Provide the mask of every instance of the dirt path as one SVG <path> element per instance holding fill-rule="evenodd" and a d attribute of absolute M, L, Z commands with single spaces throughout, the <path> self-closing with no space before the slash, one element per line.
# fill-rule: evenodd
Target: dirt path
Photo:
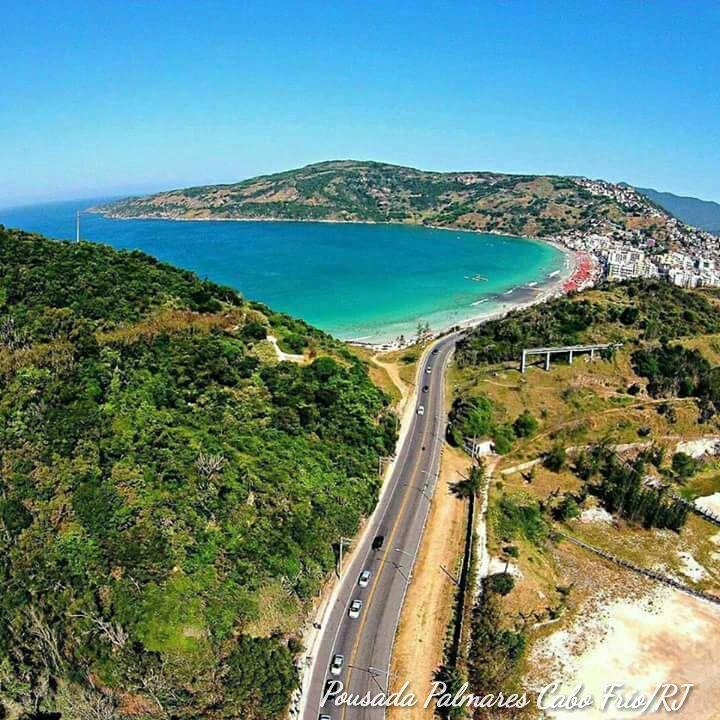
<path fill-rule="evenodd" d="M 400 376 L 398 365 L 392 362 L 383 362 L 377 355 L 372 358 L 373 363 L 384 370 L 392 382 L 398 390 L 401 398 L 398 404 L 398 413 L 402 414 L 408 399 L 411 394 L 411 388 Z"/>
<path fill-rule="evenodd" d="M 272 335 L 268 335 L 266 339 L 270 342 L 273 347 L 279 362 L 285 362 L 283 361 L 291 362 L 302 363 L 306 360 L 303 354 L 294 354 L 286 353 L 280 349 L 277 338 Z"/>
<path fill-rule="evenodd" d="M 460 479 L 459 473 L 465 473 L 470 461 L 462 452 L 446 445 L 442 461 L 440 477 L 415 567 L 412 583 L 408 591 L 395 644 L 391 669 L 391 691 L 398 690 L 407 680 L 410 691 L 421 700 L 415 708 L 390 708 L 387 714 L 388 720 L 429 720 L 433 717 L 432 708 L 424 710 L 421 703 L 430 691 L 434 672 L 441 663 L 446 630 L 450 617 L 455 586 L 443 571 L 441 565 L 453 572 L 463 549 L 467 511 L 466 503 L 459 500 L 450 492 L 450 485 Z"/>

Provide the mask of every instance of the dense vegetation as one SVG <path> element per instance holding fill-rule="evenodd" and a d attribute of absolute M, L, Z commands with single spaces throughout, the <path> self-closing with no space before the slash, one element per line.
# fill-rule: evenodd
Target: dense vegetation
<path fill-rule="evenodd" d="M 642 454 L 632 463 L 624 462 L 615 452 L 602 445 L 598 445 L 581 453 L 576 460 L 575 469 L 579 476 L 588 482 L 590 491 L 599 498 L 603 505 L 609 512 L 618 514 L 629 521 L 639 523 L 648 528 L 664 528 L 679 531 L 686 522 L 688 514 L 687 506 L 672 497 L 644 484 L 646 459 Z"/>
<path fill-rule="evenodd" d="M 621 202 L 608 194 L 591 192 L 572 178 L 551 176 L 508 175 L 488 172 L 431 172 L 382 163 L 347 160 L 325 162 L 227 185 L 201 186 L 113 202 L 101 207 L 101 211 L 117 217 L 224 218 L 255 218 L 390 222 L 401 222 L 454 227 L 541 237 L 576 231 L 587 232 L 648 231 L 658 243 L 668 238 L 668 217 L 638 192 L 632 201 Z"/>
<path fill-rule="evenodd" d="M 654 397 L 695 397 L 698 403 L 701 421 L 705 422 L 720 409 L 720 368 L 713 368 L 700 352 L 677 345 L 670 345 L 664 342 L 660 346 L 636 351 L 632 356 L 635 373 L 648 379 L 648 392 Z"/>
<path fill-rule="evenodd" d="M 526 410 L 510 424 L 499 419 L 500 412 L 491 399 L 484 395 L 479 395 L 471 398 L 458 397 L 454 401 L 449 414 L 447 430 L 447 439 L 455 446 L 462 447 L 465 438 L 474 438 L 479 439 L 492 438 L 495 452 L 502 454 L 508 452 L 517 438 L 531 436 L 538 429 L 538 421 Z"/>
<path fill-rule="evenodd" d="M 524 656 L 527 642 L 524 633 L 503 627 L 501 603 L 500 597 L 508 592 L 508 581 L 497 581 L 498 576 L 490 576 L 482 579 L 482 591 L 479 602 L 473 611 L 471 625 L 471 645 L 469 653 L 469 676 L 473 694 L 479 695 L 512 691 L 512 682 Z"/>
<path fill-rule="evenodd" d="M 573 344 L 584 342 L 610 342 L 636 338 L 649 341 L 720 332 L 720 317 L 716 308 L 708 298 L 699 293 L 692 293 L 662 281 L 632 280 L 591 293 L 584 293 L 574 297 L 557 298 L 543 304 L 512 312 L 506 317 L 482 324 L 472 330 L 459 342 L 456 355 L 458 363 L 462 366 L 517 360 L 523 348 Z"/>
<path fill-rule="evenodd" d="M 300 322 L 248 302 L 233 292 L 137 253 L 119 253 L 100 245 L 59 243 L 0 228 L 0 715 L 33 717 L 57 711 L 67 720 L 122 717 L 270 719 L 282 715 L 296 681 L 294 661 L 299 645 L 293 636 L 306 604 L 334 563 L 333 542 L 352 533 L 375 501 L 377 456 L 392 451 L 396 427 L 383 394 L 371 383 L 363 365 L 330 338 Z M 264 340 L 268 332 L 306 352 L 307 363 L 276 363 Z"/>

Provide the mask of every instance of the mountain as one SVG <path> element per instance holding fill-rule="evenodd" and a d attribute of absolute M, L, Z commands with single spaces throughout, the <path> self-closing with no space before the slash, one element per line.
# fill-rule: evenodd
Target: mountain
<path fill-rule="evenodd" d="M 720 204 L 712 201 L 708 201 L 686 196 L 679 196 L 671 193 L 657 191 L 653 189 L 641 188 L 635 188 L 641 193 L 679 219 L 688 224 L 715 234 L 720 234 Z"/>
<path fill-rule="evenodd" d="M 345 160 L 318 163 L 294 170 L 258 177 L 232 184 L 195 187 L 113 202 L 94 209 L 111 217 L 124 218 L 221 219 L 270 219 L 399 222 L 499 232 L 527 236 L 546 237 L 574 233 L 607 233 L 620 232 L 652 235 L 658 243 L 671 238 L 669 223 L 675 221 L 632 188 L 581 178 L 552 176 L 508 175 L 486 172 L 431 172 L 376 162 Z"/>
<path fill-rule="evenodd" d="M 0 228 L 0 718 L 239 718 L 268 720 L 283 716 L 296 683 L 297 634 L 312 601 L 335 564 L 333 542 L 356 531 L 361 517 L 373 508 L 378 489 L 377 458 L 393 452 L 396 426 L 385 395 L 370 381 L 366 367 L 342 345 L 318 330 L 143 254 L 87 243 L 64 243 Z M 299 362 L 280 362 L 271 334 L 285 351 L 303 356 Z"/>

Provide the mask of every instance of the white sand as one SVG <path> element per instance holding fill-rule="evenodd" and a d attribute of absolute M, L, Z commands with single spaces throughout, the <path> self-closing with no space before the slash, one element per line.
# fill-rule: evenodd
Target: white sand
<path fill-rule="evenodd" d="M 699 507 L 705 510 L 708 510 L 720 516 L 720 492 L 711 495 L 702 497 L 695 499 L 695 504 Z"/>
<path fill-rule="evenodd" d="M 691 553 L 684 551 L 686 552 L 679 552 L 678 556 L 681 561 L 681 567 L 680 569 L 683 574 L 695 581 L 699 581 L 705 578 L 708 574 L 705 568 L 695 560 Z"/>
<path fill-rule="evenodd" d="M 584 523 L 595 523 L 612 524 L 613 518 L 611 514 L 604 509 L 599 507 L 595 507 L 583 511 L 580 516 L 580 521 Z"/>
<path fill-rule="evenodd" d="M 608 683 L 624 683 L 627 689 L 651 694 L 658 683 L 691 683 L 695 686 L 683 708 L 674 715 L 680 720 L 717 720 L 720 703 L 720 674 L 716 671 L 720 660 L 720 608 L 670 589 L 657 589 L 644 601 L 614 601 L 599 612 L 591 611 L 587 616 L 581 615 L 571 628 L 554 633 L 536 647 L 531 658 L 540 682 L 532 683 L 536 687 L 556 679 L 562 679 L 564 691 L 569 693 L 579 682 L 584 684 L 585 692 L 595 697 L 597 706 Z M 610 720 L 639 717 L 638 711 L 617 710 L 601 712 L 598 706 L 578 711 L 554 710 L 547 716 L 556 720 Z M 667 717 L 666 714 L 650 713 L 642 717 L 654 718 Z"/>
<path fill-rule="evenodd" d="M 495 557 L 490 558 L 486 575 L 501 574 L 506 572 L 506 561 Z M 507 563 L 507 572 L 508 574 L 517 578 L 522 578 L 522 571 L 515 565 L 511 563 Z"/>

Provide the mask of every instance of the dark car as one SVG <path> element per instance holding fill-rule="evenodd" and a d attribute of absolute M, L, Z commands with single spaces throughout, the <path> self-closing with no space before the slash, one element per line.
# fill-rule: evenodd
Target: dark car
<path fill-rule="evenodd" d="M 424 385 L 422 388 L 422 392 L 424 393 L 428 392 L 429 388 L 429 386 L 428 385 Z"/>
<path fill-rule="evenodd" d="M 383 535 L 379 535 L 374 538 L 374 539 L 372 543 L 372 550 L 379 550 L 383 545 L 384 541 L 384 537 Z"/>
<path fill-rule="evenodd" d="M 437 355 L 440 349 L 436 348 L 432 350 L 432 355 Z"/>

